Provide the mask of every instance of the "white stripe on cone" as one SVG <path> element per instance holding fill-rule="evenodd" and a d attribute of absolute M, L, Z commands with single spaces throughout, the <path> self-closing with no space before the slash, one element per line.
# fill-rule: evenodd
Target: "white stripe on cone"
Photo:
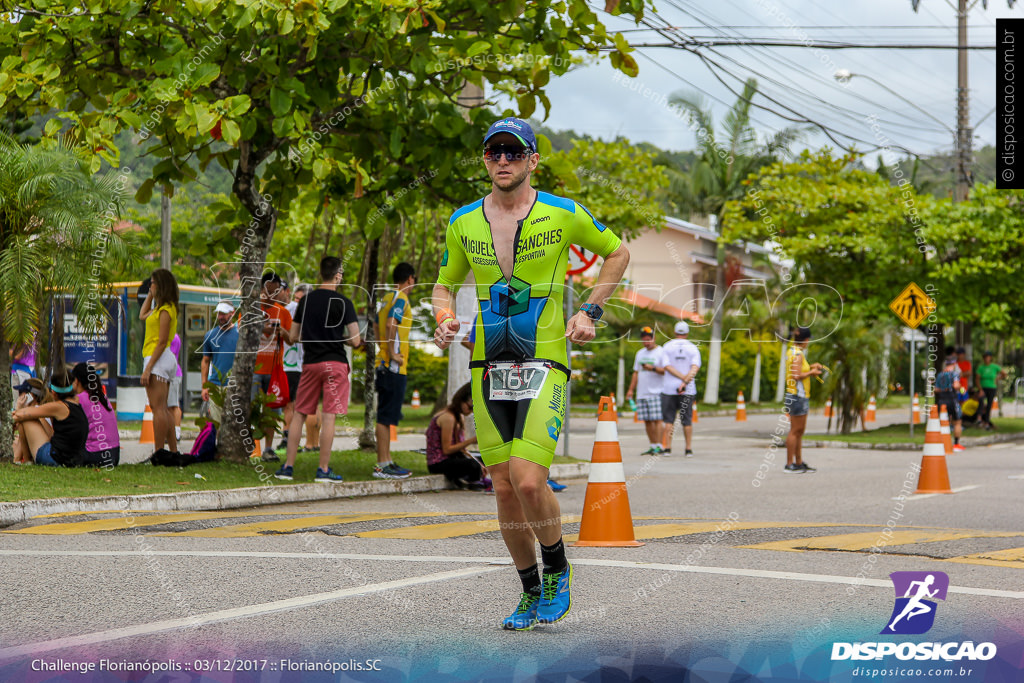
<path fill-rule="evenodd" d="M 939 442 L 940 443 L 924 443 L 923 456 L 945 456 L 945 449 L 943 443 Z"/>
<path fill-rule="evenodd" d="M 623 465 L 620 461 L 616 463 L 591 463 L 590 468 L 589 483 L 625 483 L 625 477 Z"/>
<path fill-rule="evenodd" d="M 617 427 L 617 422 L 608 420 L 606 421 L 599 421 L 595 433 L 595 441 L 600 442 L 618 442 Z"/>

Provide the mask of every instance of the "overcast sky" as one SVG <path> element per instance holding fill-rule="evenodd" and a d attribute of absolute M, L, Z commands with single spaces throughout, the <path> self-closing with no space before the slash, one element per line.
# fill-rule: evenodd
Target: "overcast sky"
<path fill-rule="evenodd" d="M 720 29 L 735 37 L 780 39 L 805 43 L 811 47 L 719 47 L 706 54 L 741 79 L 755 76 L 765 94 L 805 116 L 864 141 L 855 144 L 862 151 L 875 144 L 879 134 L 919 154 L 952 150 L 956 116 L 956 50 L 823 50 L 814 46 L 822 40 L 868 43 L 956 44 L 955 11 L 946 0 L 923 0 L 916 14 L 907 0 L 655 0 L 659 16 L 688 36 L 721 37 Z M 547 91 L 553 105 L 545 124 L 555 129 L 574 129 L 606 140 L 621 135 L 635 141 L 649 141 L 665 149 L 684 150 L 695 148 L 695 136 L 672 110 L 658 101 L 661 95 L 698 90 L 714 111 L 716 122 L 737 98 L 696 55 L 679 49 L 641 48 L 635 52 L 641 70 L 637 79 L 618 78 L 606 58 L 552 81 Z M 975 127 L 975 148 L 994 143 L 995 51 L 970 51 L 969 56 L 970 121 Z M 1005 0 L 989 0 L 986 11 L 978 1 L 968 18 L 971 45 L 994 45 L 996 17 L 1024 17 L 1024 1 L 1011 11 Z M 759 132 L 768 134 L 791 124 L 772 112 L 755 109 L 752 114 Z M 837 68 L 872 77 L 930 114 L 933 119 L 872 81 L 856 76 L 843 86 L 832 77 Z M 652 31 L 625 33 L 631 43 L 665 42 L 665 38 Z M 602 13 L 601 18 L 610 29 L 634 29 L 636 25 Z M 822 134 L 808 136 L 805 144 L 815 147 L 829 142 Z M 719 75 L 738 93 L 742 83 L 722 71 Z M 759 95 L 754 102 L 784 113 L 783 108 Z M 873 132 L 864 117 L 876 114 L 880 130 Z"/>

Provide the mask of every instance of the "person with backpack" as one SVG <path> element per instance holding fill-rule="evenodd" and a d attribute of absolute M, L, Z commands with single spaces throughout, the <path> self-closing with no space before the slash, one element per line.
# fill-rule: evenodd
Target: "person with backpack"
<path fill-rule="evenodd" d="M 75 365 L 72 371 L 74 391 L 88 421 L 88 433 L 83 461 L 85 465 L 109 468 L 119 465 L 120 445 L 116 414 L 107 399 L 95 368 L 89 364 L 82 362 Z"/>
<path fill-rule="evenodd" d="M 951 355 L 945 359 L 944 370 L 936 376 L 934 385 L 936 406 L 946 406 L 948 417 L 953 434 L 953 451 L 962 451 L 966 449 L 959 443 L 962 432 L 961 410 L 958 398 L 961 389 L 960 372 L 956 355 Z"/>
<path fill-rule="evenodd" d="M 64 368 L 51 375 L 49 387 L 56 399 L 37 406 L 14 410 L 12 417 L 21 438 L 28 448 L 36 465 L 75 467 L 84 465 L 85 447 L 89 430 L 88 420 L 74 393 L 72 374 Z M 52 421 L 53 434 L 49 436 L 44 426 L 46 417 Z"/>

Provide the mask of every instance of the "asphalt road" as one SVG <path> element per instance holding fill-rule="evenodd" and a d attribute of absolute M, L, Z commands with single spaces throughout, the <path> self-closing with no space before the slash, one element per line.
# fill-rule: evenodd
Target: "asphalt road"
<path fill-rule="evenodd" d="M 805 456 L 817 473 L 784 474 L 785 452 L 768 448 L 778 416 L 751 416 L 747 423 L 704 417 L 696 427 L 695 458 L 683 458 L 680 433 L 672 457 L 640 456 L 646 445 L 639 424 L 619 424 L 629 503 L 641 548 L 569 548 L 575 566 L 574 607 L 566 621 L 519 634 L 501 631 L 499 623 L 515 604 L 520 586 L 494 524 L 494 497 L 455 491 L 293 504 L 171 520 L 117 512 L 39 519 L 0 532 L 5 617 L 0 623 L 0 680 L 20 678 L 35 661 L 166 661 L 191 670 L 238 658 L 255 661 L 262 672 L 214 676 L 208 680 L 531 680 L 540 673 L 560 681 L 603 667 L 630 681 L 643 671 L 664 670 L 667 680 L 681 680 L 683 668 L 702 674 L 690 680 L 723 680 L 740 668 L 779 680 L 850 680 L 851 662 L 827 662 L 833 641 L 875 640 L 894 606 L 890 571 L 946 572 L 952 585 L 927 639 L 992 640 L 1016 635 L 1017 658 L 1024 629 L 1024 514 L 1024 443 L 977 448 L 946 458 L 954 495 L 910 496 L 921 452 L 807 448 Z M 568 537 L 577 531 L 587 484 L 577 479 L 559 496 Z M 582 420 L 573 420 L 573 453 L 589 454 L 593 440 Z M 340 673 L 315 675 L 295 673 L 296 662 L 332 662 Z M 902 419 L 902 412 L 880 413 L 880 422 Z M 810 431 L 823 429 L 824 418 L 812 415 Z M 358 663 L 377 671 L 352 672 Z"/>

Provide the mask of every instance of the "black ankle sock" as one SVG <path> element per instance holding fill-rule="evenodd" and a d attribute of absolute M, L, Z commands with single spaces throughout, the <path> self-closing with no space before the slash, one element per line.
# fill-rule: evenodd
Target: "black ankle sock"
<path fill-rule="evenodd" d="M 523 591 L 530 594 L 539 596 L 541 593 L 541 579 L 538 566 L 539 565 L 535 564 L 531 567 L 524 570 L 517 570 L 523 585 Z"/>
<path fill-rule="evenodd" d="M 567 570 L 568 564 L 566 557 L 564 545 L 561 536 L 556 543 L 550 546 L 541 545 L 542 560 L 545 574 L 558 573 Z"/>

